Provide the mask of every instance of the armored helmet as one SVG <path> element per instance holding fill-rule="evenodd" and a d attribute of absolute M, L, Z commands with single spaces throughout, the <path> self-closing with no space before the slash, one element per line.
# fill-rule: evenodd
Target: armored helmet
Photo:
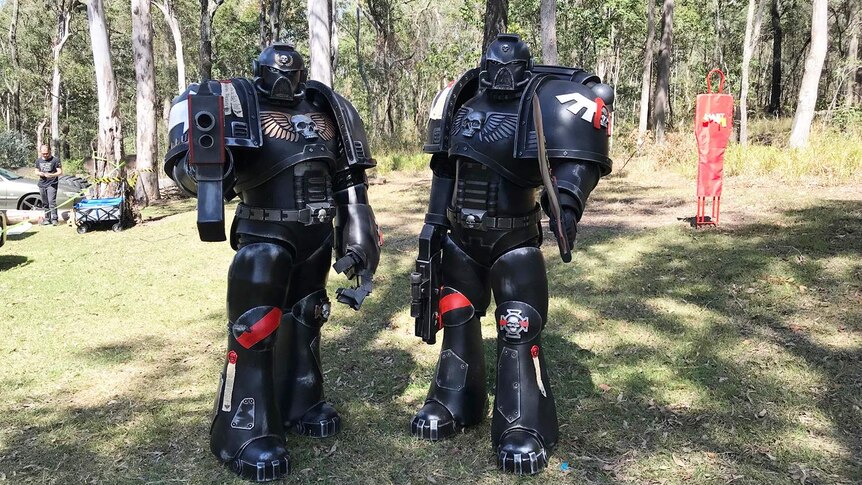
<path fill-rule="evenodd" d="M 296 51 L 293 45 L 282 43 L 273 43 L 262 50 L 259 58 L 253 61 L 253 73 L 255 86 L 265 96 L 274 100 L 290 102 L 297 101 L 303 98 L 305 94 L 305 83 L 307 79 L 307 73 L 302 56 Z"/>
<path fill-rule="evenodd" d="M 500 92 L 520 92 L 530 80 L 533 63 L 529 47 L 515 34 L 498 34 L 494 41 L 489 45 L 481 60 L 480 85 L 489 90 Z"/>

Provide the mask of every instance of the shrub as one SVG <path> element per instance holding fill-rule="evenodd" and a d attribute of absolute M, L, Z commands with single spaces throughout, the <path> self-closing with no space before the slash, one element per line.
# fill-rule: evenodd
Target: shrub
<path fill-rule="evenodd" d="M 9 168 L 18 168 L 29 164 L 35 157 L 34 149 L 32 143 L 23 135 L 14 131 L 9 130 L 0 132 L 0 167 Z"/>

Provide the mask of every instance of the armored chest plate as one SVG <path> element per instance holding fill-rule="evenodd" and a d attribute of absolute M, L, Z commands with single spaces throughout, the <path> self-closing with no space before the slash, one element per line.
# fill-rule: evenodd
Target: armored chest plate
<path fill-rule="evenodd" d="M 449 150 L 449 156 L 469 158 L 485 165 L 517 185 L 525 187 L 535 187 L 541 184 L 538 167 L 534 160 L 516 159 L 514 155 L 515 137 L 519 125 L 518 100 L 492 100 L 483 94 L 479 94 L 464 104 L 456 113 L 450 128 L 451 143 Z"/>

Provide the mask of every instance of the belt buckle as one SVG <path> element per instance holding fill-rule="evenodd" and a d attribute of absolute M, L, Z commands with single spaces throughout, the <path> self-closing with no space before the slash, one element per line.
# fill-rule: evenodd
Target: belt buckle
<path fill-rule="evenodd" d="M 464 226 L 471 229 L 476 229 L 483 230 L 484 226 L 483 221 L 485 213 L 484 211 L 477 211 L 466 209 L 462 209 L 460 216 L 461 221 Z"/>
<path fill-rule="evenodd" d="M 321 224 L 329 222 L 332 217 L 333 207 L 328 203 L 313 203 L 307 204 L 306 208 L 300 211 L 300 220 L 303 224 L 308 225 Z"/>

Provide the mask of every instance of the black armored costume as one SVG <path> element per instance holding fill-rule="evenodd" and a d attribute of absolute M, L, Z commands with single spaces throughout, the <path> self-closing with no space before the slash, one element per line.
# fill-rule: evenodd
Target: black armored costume
<path fill-rule="evenodd" d="M 325 287 L 334 246 L 337 271 L 357 280 L 357 287 L 338 290 L 338 301 L 357 309 L 371 289 L 371 280 L 379 261 L 380 232 L 368 202 L 365 170 L 373 166 L 362 121 L 351 104 L 322 83 L 308 81 L 303 59 L 290 45 L 276 43 L 264 49 L 254 64 L 254 80 L 240 78 L 192 85 L 172 103 L 170 134 L 171 145 L 165 161 L 165 171 L 186 191 L 198 197 L 198 226 L 202 240 L 224 240 L 223 203 L 235 196 L 241 197 L 230 232 L 230 243 L 238 251 L 229 269 L 227 294 L 228 346 L 216 399 L 210 439 L 212 453 L 239 476 L 256 481 L 277 480 L 289 473 L 290 465 L 284 437 L 286 431 L 319 438 L 332 436 L 340 430 L 340 416 L 324 399 L 320 354 L 320 328 L 331 313 Z"/>
<path fill-rule="evenodd" d="M 480 422 L 487 413 L 487 392 L 480 320 L 490 303 L 491 290 L 497 303 L 494 318 L 498 330 L 495 399 L 490 433 L 501 469 L 518 474 L 534 474 L 547 466 L 548 457 L 558 440 L 558 421 L 541 340 L 548 313 L 548 286 L 544 260 L 538 246 L 542 243 L 541 208 L 551 216 L 551 229 L 561 244 L 561 256 L 568 261 L 585 204 L 600 177 L 612 171 L 608 151 L 613 90 L 596 76 L 575 68 L 533 65 L 528 46 L 515 35 L 501 33 L 489 47 L 478 68 L 471 70 L 438 94 L 432 106 L 425 151 L 431 154 L 433 177 L 429 207 L 422 232 L 416 272 L 411 275 L 413 295 L 412 315 L 416 317 L 417 335 L 434 344 L 436 330 L 443 329 L 442 347 L 434 378 L 425 403 L 410 423 L 416 437 L 433 441 L 443 439 Z M 544 189 L 537 204 L 537 188 Z"/>

